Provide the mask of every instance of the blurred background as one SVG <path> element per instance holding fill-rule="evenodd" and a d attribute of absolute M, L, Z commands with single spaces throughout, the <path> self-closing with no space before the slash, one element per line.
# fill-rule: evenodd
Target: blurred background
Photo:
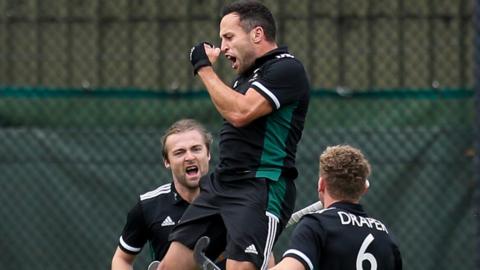
<path fill-rule="evenodd" d="M 216 143 L 222 121 L 198 79 L 193 77 L 188 57 L 190 46 L 206 39 L 219 45 L 218 28 L 220 9 L 226 1 L 214 0 L 0 0 L 0 206 L 0 269 L 108 269 L 128 211 L 138 199 L 138 195 L 171 181 L 170 173 L 162 165 L 160 138 L 166 127 L 180 118 L 191 117 L 203 122 L 215 135 Z M 278 43 L 288 45 L 291 52 L 304 63 L 311 79 L 312 97 L 304 133 L 298 149 L 297 210 L 317 200 L 318 157 L 327 145 L 350 144 L 363 150 L 372 163 L 371 189 L 362 202 L 371 215 L 383 220 L 397 239 L 403 255 L 404 269 L 428 270 L 457 269 L 480 269 L 479 212 L 480 196 L 479 127 L 480 98 L 475 98 L 474 86 L 480 82 L 480 72 L 474 73 L 475 60 L 480 54 L 480 25 L 475 23 L 474 0 L 269 0 L 264 2 L 272 11 L 277 21 Z M 230 81 L 236 76 L 223 58 L 215 68 L 226 82 Z M 278 258 L 285 250 L 291 230 L 287 229 L 274 248 Z M 147 245 L 136 262 L 136 269 L 145 269 L 150 259 Z M 218 147 L 214 143 L 212 167 L 217 163 Z"/>

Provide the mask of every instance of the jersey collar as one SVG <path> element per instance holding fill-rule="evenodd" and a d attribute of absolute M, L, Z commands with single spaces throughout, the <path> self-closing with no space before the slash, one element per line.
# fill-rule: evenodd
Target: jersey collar
<path fill-rule="evenodd" d="M 288 53 L 288 47 L 286 46 L 282 46 L 280 47 L 279 47 L 270 51 L 256 59 L 255 62 L 254 67 L 256 67 L 260 66 L 267 61 L 275 58 L 277 55 L 285 53 Z"/>
<path fill-rule="evenodd" d="M 175 187 L 175 185 L 173 181 L 171 183 L 171 193 L 173 197 L 173 203 L 174 205 L 183 204 L 188 204 L 188 202 L 183 199 L 177 191 Z"/>
<path fill-rule="evenodd" d="M 244 76 L 248 76 L 250 74 L 256 69 L 262 65 L 269 60 L 273 59 L 278 55 L 284 53 L 288 53 L 288 47 L 286 46 L 282 46 L 268 52 L 265 54 L 257 58 L 252 66 L 245 71 L 240 77 Z"/>
<path fill-rule="evenodd" d="M 366 213 L 364 210 L 362 205 L 357 203 L 346 202 L 344 201 L 339 201 L 341 202 L 336 202 L 330 205 L 329 208 L 335 208 L 345 210 L 349 212 L 355 213 L 359 215 L 366 215 Z"/>

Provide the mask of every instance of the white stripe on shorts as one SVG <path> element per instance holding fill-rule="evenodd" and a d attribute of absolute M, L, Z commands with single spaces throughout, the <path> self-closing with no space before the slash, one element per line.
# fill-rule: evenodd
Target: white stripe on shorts
<path fill-rule="evenodd" d="M 264 260 L 261 267 L 261 270 L 266 270 L 268 266 L 269 259 L 273 246 L 277 229 L 277 226 L 279 222 L 279 218 L 272 214 L 273 213 L 266 212 L 266 215 L 268 219 L 268 230 L 267 234 L 266 245 L 264 249 Z"/>

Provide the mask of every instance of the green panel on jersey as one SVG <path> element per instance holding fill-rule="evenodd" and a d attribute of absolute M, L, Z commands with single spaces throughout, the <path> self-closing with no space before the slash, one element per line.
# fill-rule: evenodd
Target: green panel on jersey
<path fill-rule="evenodd" d="M 267 213 L 268 212 L 275 215 L 276 217 L 280 218 L 281 216 L 281 207 L 283 203 L 285 197 L 286 189 L 286 180 L 283 178 L 281 178 L 277 181 L 270 181 L 269 183 L 268 198 Z"/>
<path fill-rule="evenodd" d="M 263 148 L 263 152 L 261 158 L 260 165 L 256 173 L 256 177 L 262 177 L 277 181 L 279 179 L 282 172 L 283 163 L 286 156 L 286 142 L 291 126 L 292 117 L 294 109 L 297 107 L 297 103 L 285 107 L 271 114 L 267 119 L 265 136 Z"/>

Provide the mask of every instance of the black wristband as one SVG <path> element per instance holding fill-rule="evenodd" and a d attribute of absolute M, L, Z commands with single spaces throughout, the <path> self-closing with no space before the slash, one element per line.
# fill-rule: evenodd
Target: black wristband
<path fill-rule="evenodd" d="M 190 53 L 190 61 L 193 67 L 194 73 L 194 75 L 196 75 L 199 69 L 205 66 L 211 66 L 211 64 L 205 51 L 204 44 L 206 44 L 210 46 L 212 46 L 210 43 L 206 42 L 202 42 L 198 44 L 191 48 Z"/>

